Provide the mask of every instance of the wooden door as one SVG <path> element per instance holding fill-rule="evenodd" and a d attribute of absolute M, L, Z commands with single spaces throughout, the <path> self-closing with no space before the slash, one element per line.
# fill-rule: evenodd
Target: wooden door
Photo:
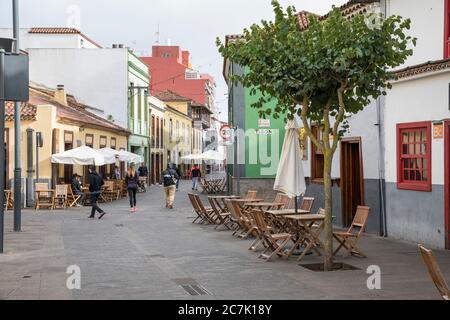
<path fill-rule="evenodd" d="M 362 150 L 361 138 L 349 138 L 341 140 L 341 189 L 342 211 L 342 223 L 344 227 L 349 227 L 353 220 L 358 205 L 364 205 L 364 180 L 363 173 Z"/>
<path fill-rule="evenodd" d="M 64 165 L 64 183 L 69 184 L 71 183 L 73 172 L 73 165 Z M 65 151 L 68 151 L 73 149 L 73 143 L 69 142 L 66 142 L 64 148 Z"/>
<path fill-rule="evenodd" d="M 150 184 L 155 184 L 156 166 L 155 159 L 155 155 L 153 152 L 151 155 L 151 159 L 150 180 Z"/>
<path fill-rule="evenodd" d="M 158 154 L 157 153 L 155 161 L 156 167 L 155 176 L 156 174 L 155 179 L 155 184 L 160 182 L 161 167 L 160 166 L 160 155 Z"/>
<path fill-rule="evenodd" d="M 5 168 L 4 183 L 4 187 L 5 189 L 9 189 L 10 188 L 9 179 L 9 130 L 7 127 L 4 132 L 4 139 L 5 159 Z"/>
<path fill-rule="evenodd" d="M 445 193 L 444 191 L 445 197 L 445 245 L 447 250 L 450 250 L 450 121 L 446 121 L 445 124 L 445 174 Z"/>

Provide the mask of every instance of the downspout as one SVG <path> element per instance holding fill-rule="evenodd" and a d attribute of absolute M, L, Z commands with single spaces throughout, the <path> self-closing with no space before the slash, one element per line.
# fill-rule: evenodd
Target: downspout
<path fill-rule="evenodd" d="M 385 165 L 384 152 L 385 148 L 383 136 L 383 131 L 384 125 L 383 118 L 384 110 L 383 105 L 385 101 L 382 97 L 378 97 L 377 102 L 377 119 L 379 151 L 378 156 L 379 185 L 380 224 L 380 236 L 384 237 L 388 236 L 387 230 L 387 226 L 386 222 L 387 220 L 386 207 L 385 192 L 386 188 L 385 179 Z M 381 1 L 384 5 L 383 14 L 384 17 L 387 17 L 388 12 L 387 11 L 388 3 L 387 5 L 388 0 Z"/>

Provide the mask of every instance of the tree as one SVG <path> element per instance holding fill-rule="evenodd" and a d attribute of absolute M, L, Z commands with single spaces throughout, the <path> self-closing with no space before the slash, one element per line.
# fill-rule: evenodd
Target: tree
<path fill-rule="evenodd" d="M 295 7 L 289 6 L 285 11 L 277 1 L 272 0 L 275 16 L 275 21 L 262 20 L 260 25 L 254 24 L 248 29 L 244 29 L 242 38 L 225 45 L 217 38 L 217 45 L 222 56 L 239 65 L 248 67 L 248 72 L 243 75 L 232 75 L 231 80 L 251 89 L 251 93 L 255 95 L 258 89 L 264 96 L 251 106 L 257 108 L 261 117 L 272 114 L 275 119 L 282 115 L 291 120 L 295 114 L 301 117 L 306 134 L 314 144 L 324 155 L 325 241 L 325 270 L 331 270 L 333 263 L 332 209 L 332 182 L 331 177 L 332 161 L 340 139 L 348 129 L 347 117 L 362 110 L 381 95 L 386 95 L 386 90 L 391 88 L 392 74 L 387 70 L 400 66 L 412 53 L 409 44 L 416 45 L 416 39 L 406 35 L 406 31 L 410 28 L 411 21 L 398 16 L 383 17 L 379 14 L 359 14 L 351 19 L 345 18 L 339 8 L 334 7 L 325 20 L 320 20 L 313 15 L 309 16 L 310 23 L 306 30 L 301 30 Z M 311 131 L 311 124 L 317 125 L 324 139 L 320 140 Z M 276 99 L 278 103 L 274 109 L 264 108 L 265 103 L 272 99 Z"/>

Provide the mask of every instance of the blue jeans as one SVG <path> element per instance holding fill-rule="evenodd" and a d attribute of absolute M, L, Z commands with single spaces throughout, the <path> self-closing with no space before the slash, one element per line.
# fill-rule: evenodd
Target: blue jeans
<path fill-rule="evenodd" d="M 192 177 L 192 189 L 195 190 L 193 189 L 197 190 L 198 186 L 198 177 Z"/>

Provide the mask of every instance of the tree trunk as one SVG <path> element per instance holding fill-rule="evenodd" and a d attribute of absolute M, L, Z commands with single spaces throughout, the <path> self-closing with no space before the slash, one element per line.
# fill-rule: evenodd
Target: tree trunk
<path fill-rule="evenodd" d="M 332 214 L 332 185 L 331 174 L 333 153 L 329 150 L 324 151 L 324 189 L 325 211 L 325 225 L 324 229 L 325 237 L 324 246 L 325 244 L 324 253 L 325 251 L 324 262 L 324 271 L 331 271 L 333 266 L 333 237 Z"/>

